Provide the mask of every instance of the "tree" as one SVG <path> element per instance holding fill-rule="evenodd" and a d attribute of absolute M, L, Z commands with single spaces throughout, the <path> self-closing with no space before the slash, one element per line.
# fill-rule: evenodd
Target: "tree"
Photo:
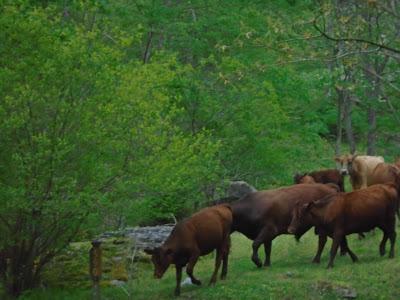
<path fill-rule="evenodd" d="M 207 132 L 201 132 L 195 137 L 187 135 L 174 124 L 181 112 L 170 100 L 174 78 L 179 70 L 174 59 L 169 57 L 162 61 L 144 65 L 125 61 L 125 47 L 132 42 L 122 31 L 113 33 L 113 44 L 104 38 L 104 30 L 95 23 L 88 27 L 85 23 L 65 22 L 57 7 L 35 8 L 17 4 L 8 4 L 1 8 L 0 26 L 4 29 L 0 34 L 1 49 L 0 126 L 1 135 L 0 164 L 0 276 L 8 293 L 14 296 L 37 285 L 44 266 L 81 232 L 88 219 L 96 219 L 99 226 L 98 212 L 107 207 L 113 212 L 136 201 L 148 201 L 157 210 L 154 219 L 162 218 L 171 213 L 182 212 L 183 207 L 192 208 L 195 202 L 203 199 L 193 187 L 214 180 L 218 169 L 217 153 L 219 145 L 210 140 Z M 112 218 L 111 212 L 105 218 Z"/>

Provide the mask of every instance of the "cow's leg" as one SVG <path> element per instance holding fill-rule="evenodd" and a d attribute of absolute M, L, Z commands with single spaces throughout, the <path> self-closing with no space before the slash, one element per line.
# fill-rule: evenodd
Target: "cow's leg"
<path fill-rule="evenodd" d="M 228 236 L 227 239 L 224 249 L 224 251 L 222 259 L 222 266 L 221 277 L 220 277 L 222 280 L 226 278 L 228 266 L 228 260 L 230 248 L 230 236 Z"/>
<path fill-rule="evenodd" d="M 269 240 L 264 242 L 265 257 L 264 266 L 270 266 L 271 262 L 270 259 L 271 255 L 272 241 L 273 240 Z"/>
<path fill-rule="evenodd" d="M 381 242 L 379 248 L 380 255 L 383 256 L 385 255 L 386 251 L 385 246 L 386 248 L 386 243 L 389 237 L 388 233 L 384 230 L 383 231 L 384 234 Z"/>
<path fill-rule="evenodd" d="M 348 246 L 348 244 L 346 236 L 344 236 L 342 240 L 341 246 L 343 250 L 344 247 L 345 253 L 347 252 L 350 256 L 353 262 L 357 262 L 358 260 L 357 256 L 352 252 Z"/>
<path fill-rule="evenodd" d="M 219 268 L 220 267 L 223 255 L 223 249 L 220 249 L 223 247 L 221 247 L 217 249 L 216 252 L 215 266 L 214 271 L 209 284 L 211 285 L 215 284 Z"/>
<path fill-rule="evenodd" d="M 393 230 L 389 235 L 389 237 L 391 245 L 389 254 L 389 258 L 394 258 L 394 248 L 396 237 L 396 233 L 393 228 Z"/>
<path fill-rule="evenodd" d="M 343 240 L 340 246 L 340 255 L 342 256 L 346 255 L 347 251 L 347 248 Z"/>
<path fill-rule="evenodd" d="M 275 231 L 272 227 L 265 226 L 260 232 L 257 237 L 254 241 L 252 247 L 253 249 L 252 260 L 260 269 L 262 266 L 262 264 L 259 258 L 258 254 L 258 250 L 261 244 L 266 243 L 264 242 L 272 241 Z M 270 261 L 270 250 L 266 259 L 268 261 Z"/>
<path fill-rule="evenodd" d="M 262 264 L 259 258 L 258 254 L 258 250 L 261 244 L 264 242 L 266 234 L 266 227 L 264 227 L 260 232 L 254 241 L 253 240 L 252 249 L 253 251 L 251 259 L 255 263 L 257 267 L 261 268 L 262 266 Z"/>
<path fill-rule="evenodd" d="M 343 234 L 338 232 L 335 232 L 334 236 L 333 234 L 333 240 L 331 249 L 330 254 L 330 259 L 328 264 L 328 268 L 332 268 L 333 267 L 333 263 L 339 246 L 342 241 L 343 237 Z"/>
<path fill-rule="evenodd" d="M 317 252 L 313 260 L 311 261 L 314 263 L 320 263 L 321 253 L 322 255 L 323 250 L 327 240 L 327 236 L 324 234 L 319 234 L 318 239 L 318 247 Z"/>
<path fill-rule="evenodd" d="M 201 285 L 201 281 L 195 278 L 193 274 L 194 267 L 200 255 L 198 251 L 194 252 L 193 252 L 190 258 L 188 264 L 186 268 L 186 271 L 188 275 L 191 279 L 192 283 L 197 285 Z"/>
<path fill-rule="evenodd" d="M 175 296 L 179 296 L 180 294 L 180 289 L 182 274 L 182 266 L 180 266 L 176 265 L 176 281 Z"/>

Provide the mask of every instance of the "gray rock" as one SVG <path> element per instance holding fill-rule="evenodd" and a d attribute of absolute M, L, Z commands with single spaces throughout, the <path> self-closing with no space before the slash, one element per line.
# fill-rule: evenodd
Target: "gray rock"
<path fill-rule="evenodd" d="M 249 193 L 258 191 L 255 188 L 246 182 L 244 181 L 232 181 L 229 186 L 227 190 L 227 195 L 228 197 L 232 197 L 241 198 Z"/>

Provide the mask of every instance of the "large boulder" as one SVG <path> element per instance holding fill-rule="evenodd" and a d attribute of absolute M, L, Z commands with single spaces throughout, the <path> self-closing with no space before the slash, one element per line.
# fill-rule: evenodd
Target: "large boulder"
<path fill-rule="evenodd" d="M 231 181 L 229 186 L 227 190 L 227 197 L 234 197 L 239 199 L 248 194 L 252 192 L 256 192 L 258 190 L 246 182 L 244 181 Z"/>

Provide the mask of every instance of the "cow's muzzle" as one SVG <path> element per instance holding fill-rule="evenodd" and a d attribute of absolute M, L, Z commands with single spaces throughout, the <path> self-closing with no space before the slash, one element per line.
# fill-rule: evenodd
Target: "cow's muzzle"
<path fill-rule="evenodd" d="M 347 169 L 344 169 L 340 170 L 341 175 L 348 175 L 349 173 Z"/>

